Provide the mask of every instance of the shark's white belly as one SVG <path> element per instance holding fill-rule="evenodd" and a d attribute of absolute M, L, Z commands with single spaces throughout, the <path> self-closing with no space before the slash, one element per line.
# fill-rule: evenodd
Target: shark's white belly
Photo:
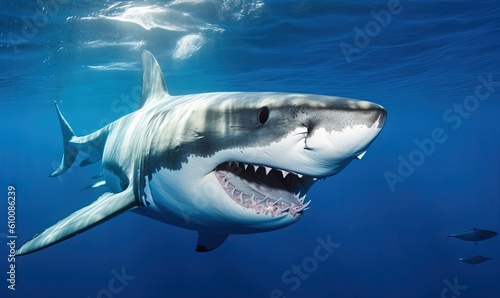
<path fill-rule="evenodd" d="M 141 198 L 143 206 L 133 211 L 139 214 L 176 226 L 198 231 L 226 234 L 237 234 L 256 233 L 275 230 L 289 225 L 299 219 L 291 220 L 288 214 L 272 217 L 262 214 L 250 212 L 232 200 L 227 199 L 227 195 L 221 188 L 215 176 L 211 173 L 207 175 L 196 184 L 187 183 L 184 185 L 183 181 L 189 181 L 188 177 L 179 177 L 187 171 L 173 171 L 162 169 L 152 175 L 152 179 L 148 181 Z M 191 195 L 186 196 L 186 187 Z"/>

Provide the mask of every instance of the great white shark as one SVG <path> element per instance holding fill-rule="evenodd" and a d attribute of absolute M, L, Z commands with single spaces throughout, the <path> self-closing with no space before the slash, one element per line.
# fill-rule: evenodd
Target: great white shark
<path fill-rule="evenodd" d="M 324 95 L 264 92 L 223 92 L 173 96 L 168 93 L 160 67 L 151 53 L 145 50 L 142 55 L 143 68 L 141 101 L 137 110 L 86 136 L 76 136 L 55 102 L 63 137 L 64 152 L 60 166 L 49 176 L 54 177 L 61 175 L 71 167 L 80 151 L 89 156 L 81 162 L 80 167 L 102 160 L 102 180 L 90 187 L 106 185 L 110 191 L 103 194 L 94 202 L 68 216 L 26 242 L 17 250 L 16 255 L 24 255 L 63 241 L 127 211 L 131 211 L 169 224 L 199 232 L 196 251 L 204 252 L 215 249 L 231 234 L 259 233 L 283 228 L 299 220 L 310 202 L 305 202 L 306 193 L 318 179 L 335 175 L 355 159 L 360 159 L 381 130 L 386 120 L 386 111 L 382 106 L 370 102 Z"/>

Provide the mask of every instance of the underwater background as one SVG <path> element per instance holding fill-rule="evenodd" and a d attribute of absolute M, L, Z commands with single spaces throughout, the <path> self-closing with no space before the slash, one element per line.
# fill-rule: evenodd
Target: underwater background
<path fill-rule="evenodd" d="M 448 232 L 468 231 L 474 227 L 500 231 L 500 6 L 498 1 L 276 1 L 239 0 L 117 1 L 24 0 L 0 2 L 0 263 L 0 297 L 460 297 L 500 297 L 500 236 L 477 244 L 447 237 Z M 58 100 L 60 108 L 77 135 L 85 135 L 137 109 L 141 91 L 141 53 L 148 49 L 158 59 L 171 95 L 223 91 L 277 91 L 325 94 L 367 100 L 383 105 L 389 111 L 386 125 L 361 161 L 354 161 L 337 175 L 316 183 L 309 193 L 310 209 L 292 226 L 265 234 L 231 235 L 221 247 L 207 254 L 195 253 L 197 232 L 181 229 L 128 212 L 71 239 L 38 252 L 9 261 L 8 186 L 15 187 L 15 241 L 18 246 L 62 218 L 96 200 L 105 189 L 82 190 L 100 170 L 100 163 L 80 169 L 76 166 L 58 178 L 47 177 L 59 164 L 62 152 L 62 138 L 53 102 Z M 480 255 L 494 259 L 474 266 L 461 262 L 458 258 Z M 327 258 L 318 259 L 315 250 L 324 242 L 332 242 Z M 9 270 L 15 263 L 15 290 L 9 289 Z"/>

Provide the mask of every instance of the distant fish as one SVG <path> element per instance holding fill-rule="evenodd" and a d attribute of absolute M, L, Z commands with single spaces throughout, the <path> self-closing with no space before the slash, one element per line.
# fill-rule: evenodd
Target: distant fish
<path fill-rule="evenodd" d="M 480 229 L 476 229 L 475 226 L 472 230 L 459 233 L 453 234 L 448 233 L 448 238 L 452 237 L 467 241 L 470 241 L 474 242 L 477 246 L 477 241 L 481 241 L 486 240 L 493 237 L 497 235 L 498 233 L 493 231 Z"/>
<path fill-rule="evenodd" d="M 479 255 L 476 256 L 464 258 L 459 258 L 460 261 L 470 264 L 474 265 L 482 263 L 489 260 L 493 260 L 492 258 L 486 257 Z"/>

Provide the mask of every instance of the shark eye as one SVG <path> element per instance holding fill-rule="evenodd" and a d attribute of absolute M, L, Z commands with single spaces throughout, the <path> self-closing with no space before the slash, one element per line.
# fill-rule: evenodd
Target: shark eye
<path fill-rule="evenodd" d="M 269 111 L 267 107 L 262 107 L 259 112 L 258 118 L 261 125 L 265 123 L 268 120 L 269 116 Z"/>

